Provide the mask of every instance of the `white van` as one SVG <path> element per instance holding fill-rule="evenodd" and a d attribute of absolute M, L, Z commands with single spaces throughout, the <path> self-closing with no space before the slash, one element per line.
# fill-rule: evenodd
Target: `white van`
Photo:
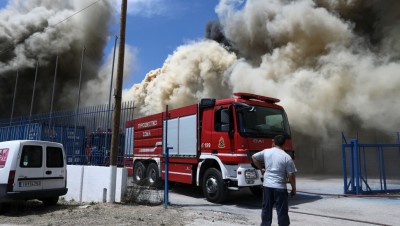
<path fill-rule="evenodd" d="M 46 205 L 55 205 L 58 201 L 59 196 L 67 194 L 67 182 L 66 158 L 63 145 L 59 143 L 30 140 L 16 140 L 12 141 L 0 142 L 0 204 L 6 202 L 17 200 L 24 200 L 39 199 Z"/>

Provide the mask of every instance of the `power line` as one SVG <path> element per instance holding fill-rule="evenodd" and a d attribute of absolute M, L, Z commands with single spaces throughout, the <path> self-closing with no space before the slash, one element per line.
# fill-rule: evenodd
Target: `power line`
<path fill-rule="evenodd" d="M 67 17 L 60 21 L 52 25 L 50 25 L 43 30 L 45 30 L 50 28 L 51 27 L 55 27 L 64 22 L 68 20 L 78 14 L 88 9 L 96 4 L 101 1 L 104 1 L 102 0 L 98 0 L 94 2 L 83 8 Z M 7 52 L 15 47 L 15 45 L 10 45 L 9 47 L 1 51 L 0 50 L 0 54 Z M 29 37 L 34 37 L 40 33 L 35 33 Z"/>
<path fill-rule="evenodd" d="M 57 23 L 52 26 L 56 26 L 71 18 L 76 15 L 86 10 L 96 4 L 100 1 L 104 1 L 102 0 L 98 0 L 94 2 L 82 9 L 76 12 L 69 16 Z"/>

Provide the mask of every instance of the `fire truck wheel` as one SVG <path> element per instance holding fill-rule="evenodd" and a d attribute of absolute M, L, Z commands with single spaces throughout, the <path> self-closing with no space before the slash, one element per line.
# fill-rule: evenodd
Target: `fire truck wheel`
<path fill-rule="evenodd" d="M 148 166 L 146 174 L 149 182 L 149 186 L 151 187 L 155 187 L 157 188 L 161 186 L 161 179 L 159 175 L 159 171 L 158 167 L 156 163 L 150 163 Z"/>
<path fill-rule="evenodd" d="M 145 181 L 146 171 L 146 169 L 143 163 L 139 161 L 140 162 L 136 162 L 134 166 L 133 179 L 134 183 L 138 184 L 139 185 L 143 185 Z"/>
<path fill-rule="evenodd" d="M 214 168 L 211 168 L 206 170 L 203 178 L 202 185 L 202 189 L 205 196 L 208 201 L 215 203 L 220 203 L 224 202 L 227 196 L 228 192 L 227 186 L 225 184 L 222 178 L 222 174 L 219 170 Z"/>

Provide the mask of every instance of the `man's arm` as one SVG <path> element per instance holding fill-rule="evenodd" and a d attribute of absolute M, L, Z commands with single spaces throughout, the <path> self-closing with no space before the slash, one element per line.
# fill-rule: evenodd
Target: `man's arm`
<path fill-rule="evenodd" d="M 252 155 L 252 159 L 254 164 L 257 168 L 261 170 L 262 174 L 263 173 L 265 172 L 265 168 L 263 168 L 263 166 L 260 160 L 259 162 L 255 157 L 256 156 Z"/>
<path fill-rule="evenodd" d="M 290 196 L 293 197 L 296 195 L 296 177 L 295 173 L 289 173 L 288 175 L 289 181 L 291 185 L 292 191 L 291 189 Z"/>

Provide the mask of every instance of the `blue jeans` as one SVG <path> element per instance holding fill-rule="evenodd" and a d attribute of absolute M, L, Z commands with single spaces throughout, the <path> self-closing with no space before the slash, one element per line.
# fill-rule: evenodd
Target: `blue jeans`
<path fill-rule="evenodd" d="M 288 212 L 288 194 L 287 189 L 281 189 L 265 187 L 263 185 L 263 193 L 262 212 L 261 216 L 262 220 L 261 226 L 270 226 L 272 223 L 272 219 L 273 207 L 275 203 L 276 210 L 278 218 L 278 225 L 282 226 L 286 226 L 290 224 Z"/>

